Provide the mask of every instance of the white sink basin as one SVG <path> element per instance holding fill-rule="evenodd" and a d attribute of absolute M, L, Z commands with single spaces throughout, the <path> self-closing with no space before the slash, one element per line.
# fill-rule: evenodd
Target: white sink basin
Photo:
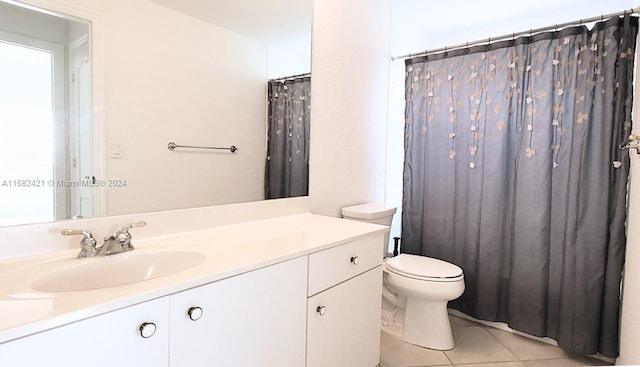
<path fill-rule="evenodd" d="M 78 291 L 104 288 L 135 283 L 169 275 L 182 271 L 199 264 L 205 260 L 206 256 L 198 252 L 184 251 L 149 252 L 136 253 L 135 251 L 108 256 L 73 260 L 73 264 L 51 271 L 35 279 L 31 285 L 33 290 L 45 292 L 59 292 Z"/>

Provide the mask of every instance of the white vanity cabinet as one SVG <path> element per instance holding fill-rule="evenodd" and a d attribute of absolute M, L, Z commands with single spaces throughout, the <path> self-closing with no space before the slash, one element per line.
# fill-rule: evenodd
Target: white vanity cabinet
<path fill-rule="evenodd" d="M 363 233 L 355 240 L 329 248 L 323 244 L 335 243 L 342 235 L 335 235 L 310 247 L 303 241 L 296 255 L 291 252 L 292 241 L 285 243 L 286 254 L 276 261 L 260 260 L 274 256 L 272 247 L 264 250 L 267 254 L 251 253 L 234 266 L 231 259 L 210 260 L 201 276 L 172 289 L 174 293 L 155 291 L 156 298 L 111 312 L 107 305 L 96 302 L 93 309 L 76 309 L 57 315 L 66 319 L 44 321 L 41 326 L 70 323 L 0 344 L 0 366 L 23 367 L 41 366 L 92 367 L 186 367 L 213 366 L 228 367 L 249 366 L 282 367 L 375 367 L 379 361 L 380 315 L 381 305 L 383 232 Z M 71 292 L 58 296 L 67 302 L 73 302 L 74 297 L 82 298 L 108 295 L 108 288 L 94 293 Z M 52 308 L 56 305 L 49 299 L 43 298 L 35 301 L 48 303 Z M 65 307 L 64 301 L 57 300 L 58 307 Z M 25 302 L 25 312 L 34 305 Z M 104 314 L 76 321 L 100 312 Z"/>
<path fill-rule="evenodd" d="M 307 257 L 303 256 L 140 304 L 50 330 L 0 345 L 0 366 L 25 367 L 39 366 L 98 367 L 141 367 L 256 366 L 299 367 L 305 365 L 307 296 Z"/>
<path fill-rule="evenodd" d="M 169 330 L 169 299 L 164 297 L 46 331 L 6 343 L 0 345 L 0 366 L 22 367 L 47 366 L 84 367 L 88 366 L 97 367 L 129 366 L 144 367 L 155 367 L 168 366 Z"/>
<path fill-rule="evenodd" d="M 171 296 L 171 334 L 170 367 L 219 366 L 223 367 L 248 366 L 298 367 L 305 366 L 306 301 L 307 257 L 298 258 L 256 270 L 182 292 Z"/>
<path fill-rule="evenodd" d="M 309 255 L 309 279 L 307 321 L 307 367 L 373 367 L 379 364 L 381 296 L 382 277 L 381 260 L 383 235 L 373 236 Z"/>

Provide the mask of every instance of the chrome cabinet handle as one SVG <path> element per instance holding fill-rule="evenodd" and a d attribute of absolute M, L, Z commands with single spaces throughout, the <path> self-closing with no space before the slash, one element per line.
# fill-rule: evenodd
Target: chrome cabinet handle
<path fill-rule="evenodd" d="M 195 306 L 197 307 L 192 307 L 188 309 L 187 313 L 190 319 L 190 320 L 195 321 L 199 320 L 202 316 L 203 315 L 203 311 L 201 307 L 199 307 Z"/>
<path fill-rule="evenodd" d="M 350 258 L 350 261 L 353 265 L 357 265 L 359 260 L 359 257 L 358 256 L 354 256 Z"/>
<path fill-rule="evenodd" d="M 318 306 L 316 310 L 317 312 L 320 316 L 324 316 L 326 313 L 326 306 Z"/>
<path fill-rule="evenodd" d="M 153 336 L 157 329 L 157 325 L 151 322 L 146 322 L 142 324 L 141 324 L 139 328 L 140 333 L 141 337 L 145 338 L 149 338 Z"/>

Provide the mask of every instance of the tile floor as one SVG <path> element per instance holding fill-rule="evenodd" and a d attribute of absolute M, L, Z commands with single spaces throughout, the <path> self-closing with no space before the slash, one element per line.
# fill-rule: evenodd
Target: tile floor
<path fill-rule="evenodd" d="M 381 332 L 381 358 L 380 367 L 413 367 L 436 366 L 478 367 L 558 367 L 597 366 L 610 365 L 603 361 L 586 357 L 571 355 L 557 347 L 521 336 L 479 324 L 454 316 L 450 316 L 456 348 L 449 351 L 437 351 L 423 348 L 403 342 Z"/>

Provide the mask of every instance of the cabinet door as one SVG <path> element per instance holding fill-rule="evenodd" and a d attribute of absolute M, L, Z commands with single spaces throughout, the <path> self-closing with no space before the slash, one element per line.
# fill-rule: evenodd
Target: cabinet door
<path fill-rule="evenodd" d="M 168 318 L 169 298 L 161 298 L 60 327 L 0 345 L 0 366 L 25 367 L 41 366 L 90 367 L 153 367 L 168 366 L 169 325 Z M 155 333 L 147 338 L 142 338 L 140 328 L 143 323 L 148 323 L 145 333 L 151 334 L 153 326 L 149 323 L 155 324 Z"/>
<path fill-rule="evenodd" d="M 247 366 L 302 367 L 305 362 L 305 342 L 307 259 L 303 257 L 267 267 L 219 281 L 171 296 L 171 340 L 170 363 L 172 367 L 187 367 L 210 366 L 230 367 Z"/>
<path fill-rule="evenodd" d="M 308 300 L 307 367 L 375 367 L 379 362 L 382 271 L 380 266 L 315 295 Z"/>

